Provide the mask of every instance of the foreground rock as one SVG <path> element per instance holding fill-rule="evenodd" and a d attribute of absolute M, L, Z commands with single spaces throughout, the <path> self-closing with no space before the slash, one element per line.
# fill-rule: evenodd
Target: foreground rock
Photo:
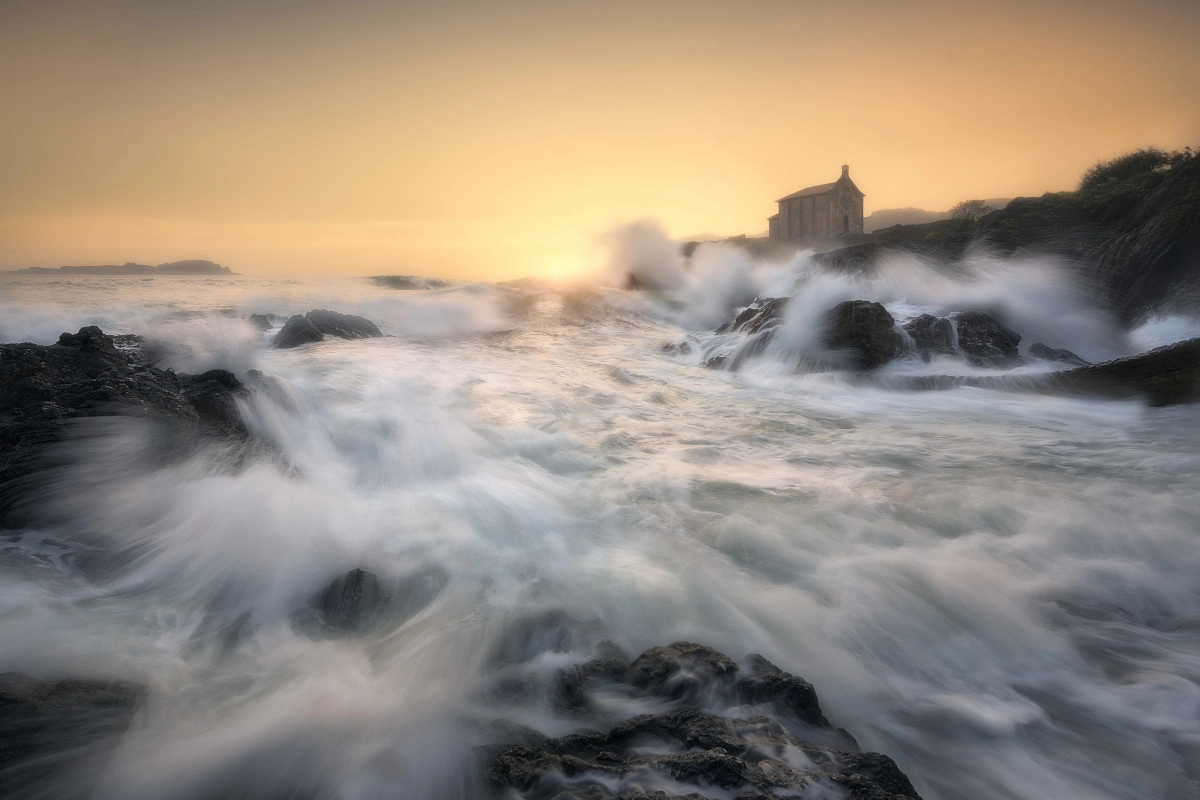
<path fill-rule="evenodd" d="M 566 800 L 570 798 L 640 800 L 731 798 L 754 800 L 785 796 L 839 796 L 865 800 L 920 798 L 908 779 L 887 755 L 860 752 L 851 735 L 830 725 L 821 710 L 812 685 L 783 671 L 756 654 L 740 663 L 704 645 L 682 642 L 648 650 L 631 663 L 614 656 L 593 660 L 561 673 L 556 688 L 561 709 L 576 716 L 583 730 L 548 740 L 525 728 L 524 743 L 499 749 L 490 762 L 489 776 L 496 788 L 527 800 Z M 627 707 L 640 703 L 656 710 L 610 724 L 594 725 L 620 696 Z"/>
<path fill-rule="evenodd" d="M 245 387 L 227 370 L 212 370 L 197 376 L 182 375 L 141 363 L 135 352 L 118 350 L 115 339 L 90 325 L 73 334 L 63 333 L 56 345 L 0 344 L 0 526 L 16 527 L 13 505 L 20 492 L 20 483 L 39 468 L 47 446 L 67 438 L 71 419 L 131 413 L 162 421 L 176 434 L 194 433 L 243 439 L 248 435 L 235 400 Z"/>
<path fill-rule="evenodd" d="M 293 315 L 285 324 L 273 341 L 275 348 L 289 348 L 323 340 L 325 335 L 348 339 L 372 338 L 381 337 L 382 333 L 372 321 L 359 316 L 344 314 L 324 309 L 315 309 L 304 315 Z"/>
<path fill-rule="evenodd" d="M 143 688 L 133 683 L 78 680 L 64 680 L 48 683 L 19 672 L 0 673 L 0 793 L 7 797 L 26 796 L 49 797 L 87 797 L 102 765 L 102 758 L 116 743 L 118 737 L 128 726 L 144 692 Z"/>

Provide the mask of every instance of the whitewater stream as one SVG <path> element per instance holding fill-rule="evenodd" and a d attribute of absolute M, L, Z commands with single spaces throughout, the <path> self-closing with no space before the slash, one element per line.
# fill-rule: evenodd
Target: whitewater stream
<path fill-rule="evenodd" d="M 1159 319 L 1126 333 L 1086 302 L 1052 263 L 979 262 L 954 274 L 896 261 L 870 281 L 818 274 L 805 255 L 781 264 L 751 264 L 737 251 L 705 246 L 687 269 L 635 230 L 616 250 L 612 284 L 457 284 L 423 290 L 396 289 L 367 280 L 6 276 L 0 280 L 0 340 L 48 343 L 84 325 L 145 336 L 163 365 L 190 374 L 214 367 L 262 372 L 241 409 L 253 437 L 249 449 L 212 441 L 185 456 L 157 452 L 145 422 L 131 417 L 83 421 L 37 497 L 48 513 L 39 528 L 0 532 L 0 671 L 135 681 L 148 690 L 122 739 L 89 774 L 99 798 L 475 798 L 489 795 L 478 747 L 499 741 L 502 720 L 560 736 L 575 726 L 535 692 L 515 698 L 495 687 L 512 665 L 546 678 L 609 647 L 633 656 L 652 646 L 693 640 L 739 658 L 754 651 L 814 684 L 827 717 L 867 749 L 890 754 L 926 800 L 1148 798 L 1195 800 L 1200 788 L 1200 416 L 1196 409 L 975 390 L 901 391 L 835 371 L 805 372 L 819 312 L 844 298 L 880 299 L 899 320 L 933 308 L 1004 307 L 1024 346 L 1039 340 L 1096 361 L 1199 334 L 1194 320 Z M 305 610 L 334 578 L 358 566 L 405 590 L 403 607 L 366 635 L 322 636 L 304 624 Z M 252 313 L 290 314 L 324 307 L 373 319 L 386 336 L 279 350 L 245 319 Z M 737 343 L 711 332 L 750 298 L 796 295 L 772 346 L 737 371 L 706 369 L 702 360 Z M 912 359 L 884 367 L 880 375 L 938 374 L 970 367 Z M 66 772 L 46 797 L 84 780 Z M 646 292 L 618 288 L 632 270 Z"/>

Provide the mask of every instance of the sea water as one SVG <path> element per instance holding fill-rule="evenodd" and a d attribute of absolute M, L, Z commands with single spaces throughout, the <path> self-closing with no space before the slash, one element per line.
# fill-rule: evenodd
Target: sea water
<path fill-rule="evenodd" d="M 32 528 L 0 533 L 0 671 L 136 681 L 148 690 L 122 739 L 88 775 L 100 798 L 325 797 L 476 798 L 488 793 L 481 747 L 504 740 L 502 720 L 560 736 L 575 726 L 536 691 L 513 696 L 495 688 L 506 669 L 547 677 L 613 645 L 632 657 L 651 646 L 691 639 L 739 658 L 753 651 L 814 683 L 827 718 L 852 732 L 863 748 L 890 754 L 925 798 L 1189 798 L 1200 787 L 1200 417 L 1196 409 L 966 389 L 915 393 L 836 371 L 808 369 L 820 311 L 843 299 L 879 299 L 899 318 L 971 307 L 998 309 L 1023 336 L 1099 360 L 1198 334 L 1195 321 L 1174 317 L 1122 332 L 1052 262 L 981 259 L 944 268 L 898 258 L 869 279 L 823 274 L 807 255 L 759 265 L 727 248 L 703 246 L 689 265 L 627 233 L 613 250 L 609 277 L 567 286 L 524 281 L 400 291 L 364 278 L 316 279 L 6 276 L 0 279 L 0 340 L 48 343 L 86 324 L 144 336 L 164 368 L 262 373 L 241 405 L 252 446 L 200 441 L 188 454 L 161 454 L 146 421 L 131 417 L 82 421 L 34 496 L 44 519 Z M 303 612 L 335 577 L 360 566 L 394 585 L 422 587 L 390 623 L 356 635 L 321 635 L 303 624 Z M 277 350 L 245 317 L 326 308 L 372 318 L 386 337 Z M 796 296 L 769 348 L 735 372 L 706 369 L 701 361 L 738 343 L 711 331 L 756 297 Z M 912 359 L 883 368 L 884 376 L 971 371 L 960 363 Z M 66 772 L 47 792 L 68 791 L 85 779 Z M 626 273 L 639 274 L 642 293 L 619 289 Z M 663 352 L 663 345 L 688 341 L 690 353 Z"/>

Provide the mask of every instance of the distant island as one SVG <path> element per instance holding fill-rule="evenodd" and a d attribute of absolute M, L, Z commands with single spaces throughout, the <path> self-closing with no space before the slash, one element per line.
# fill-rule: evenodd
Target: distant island
<path fill-rule="evenodd" d="M 161 264 L 154 266 L 128 262 L 122 265 L 95 265 L 63 266 L 55 268 L 43 267 L 31 267 L 13 271 L 22 273 L 64 275 L 101 275 L 108 276 L 141 275 L 151 276 L 164 275 L 235 275 L 229 268 L 206 260 L 185 260 Z"/>

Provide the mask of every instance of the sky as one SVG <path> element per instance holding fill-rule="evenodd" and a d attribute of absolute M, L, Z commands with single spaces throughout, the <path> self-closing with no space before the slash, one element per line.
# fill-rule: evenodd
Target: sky
<path fill-rule="evenodd" d="M 761 234 L 778 198 L 806 186 L 834 181 L 843 163 L 866 196 L 866 212 L 903 206 L 943 210 L 964 199 L 1034 195 L 1073 188 L 1088 165 L 1142 147 L 1200 146 L 1200 4 L 1194 0 L 981 3 L 932 0 L 832 2 L 664 0 L 443 0 L 439 2 L 267 0 L 0 0 L 0 268 L 208 258 L 244 274 L 416 274 L 471 279 L 570 275 L 586 262 L 597 238 L 617 224 L 655 218 L 672 236 Z"/>

